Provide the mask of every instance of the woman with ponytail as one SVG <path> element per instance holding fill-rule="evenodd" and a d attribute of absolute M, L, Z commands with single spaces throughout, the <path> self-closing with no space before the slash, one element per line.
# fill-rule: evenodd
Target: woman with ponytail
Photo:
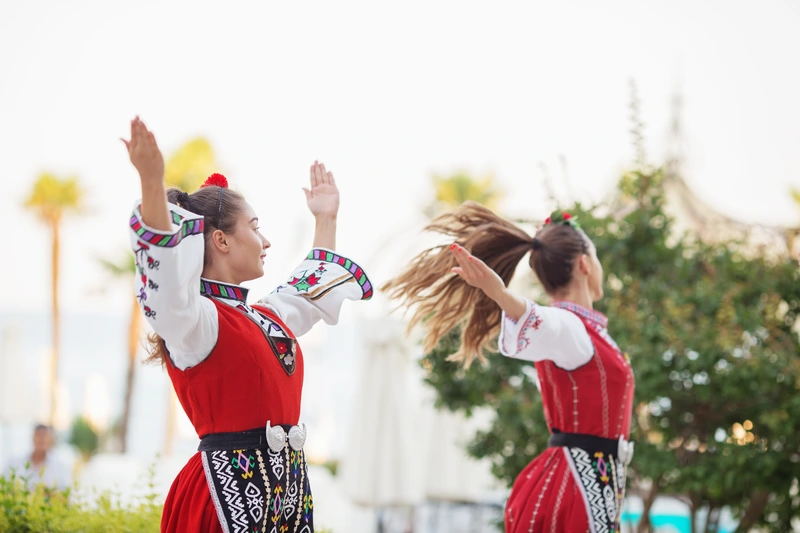
<path fill-rule="evenodd" d="M 505 356 L 533 362 L 536 368 L 546 421 L 551 434 L 548 447 L 518 475 L 505 508 L 505 530 L 509 533 L 538 532 L 584 533 L 619 532 L 627 468 L 634 450 L 629 438 L 635 382 L 628 359 L 607 332 L 607 318 L 591 308 L 603 295 L 603 271 L 592 242 L 569 214 L 556 210 L 533 236 L 478 204 L 467 202 L 454 212 L 434 220 L 427 229 L 454 238 L 453 244 L 434 247 L 419 254 L 399 276 L 385 285 L 390 297 L 414 309 L 409 327 L 422 323 L 425 330 L 424 349 L 429 352 L 450 329 L 462 325 L 462 341 L 459 350 L 449 358 L 468 367 L 476 358 L 485 363 L 484 352 L 498 336 L 498 349 Z M 507 289 L 518 263 L 530 253 L 530 265 L 551 300 L 550 306 L 541 305 Z"/>
<path fill-rule="evenodd" d="M 152 330 L 150 360 L 164 364 L 181 404 L 200 437 L 200 448 L 174 480 L 165 502 L 161 526 L 162 532 L 313 532 L 313 504 L 303 448 L 307 431 L 299 421 L 303 379 L 303 355 L 296 338 L 308 332 L 319 319 L 335 325 L 343 300 L 370 299 L 373 287 L 360 266 L 334 252 L 339 195 L 332 173 L 316 162 L 311 168 L 311 188 L 305 190 L 308 206 L 316 220 L 314 247 L 289 278 L 271 294 L 250 305 L 242 283 L 261 277 L 269 243 L 259 230 L 257 216 L 241 194 L 230 189 L 224 176 L 215 173 L 194 193 L 164 188 L 164 161 L 154 137 L 138 117 L 131 122 L 131 139 L 125 142 L 131 161 L 140 176 L 142 195 L 130 218 L 130 237 L 137 265 L 136 293 Z"/>

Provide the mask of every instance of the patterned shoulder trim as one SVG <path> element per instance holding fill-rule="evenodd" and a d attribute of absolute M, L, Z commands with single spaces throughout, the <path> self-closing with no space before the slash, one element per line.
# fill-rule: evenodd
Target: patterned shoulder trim
<path fill-rule="evenodd" d="M 551 302 L 551 306 L 568 310 L 586 319 L 602 328 L 606 328 L 608 324 L 608 318 L 600 312 L 587 308 L 575 303 L 561 300 Z"/>
<path fill-rule="evenodd" d="M 340 265 L 352 274 L 354 278 L 360 285 L 363 293 L 362 300 L 367 300 L 371 298 L 373 294 L 373 287 L 365 271 L 357 264 L 351 260 L 329 251 L 320 249 L 313 249 L 306 258 L 309 260 L 316 260 Z"/>
<path fill-rule="evenodd" d="M 175 234 L 151 231 L 147 229 L 143 224 L 140 217 L 140 211 L 137 207 L 132 214 L 130 220 L 130 226 L 140 239 L 152 245 L 163 247 L 173 247 L 180 243 L 182 239 L 189 236 L 203 233 L 204 225 L 204 218 L 186 219 L 174 211 L 170 211 L 170 216 L 173 222 L 181 226 Z"/>

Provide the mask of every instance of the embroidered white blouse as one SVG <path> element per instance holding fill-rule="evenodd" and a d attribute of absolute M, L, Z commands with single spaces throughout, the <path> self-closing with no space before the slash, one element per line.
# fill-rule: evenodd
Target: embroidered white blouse
<path fill-rule="evenodd" d="M 169 233 L 157 231 L 145 225 L 141 218 L 139 202 L 130 218 L 130 240 L 135 256 L 137 273 L 135 290 L 147 320 L 155 332 L 164 339 L 172 361 L 178 369 L 184 370 L 203 361 L 215 346 L 220 328 L 216 306 L 205 296 L 210 296 L 247 313 L 271 335 L 286 336 L 280 326 L 266 319 L 247 304 L 248 290 L 243 287 L 201 278 L 204 258 L 203 217 L 168 203 L 174 230 Z M 366 273 L 354 262 L 326 249 L 314 248 L 284 283 L 256 303 L 271 309 L 288 327 L 297 338 L 306 333 L 321 319 L 328 324 L 337 324 L 343 300 L 359 300 L 371 298 L 373 290 Z"/>
<path fill-rule="evenodd" d="M 515 321 L 503 313 L 500 338 L 498 344 L 501 353 L 506 356 L 535 362 L 549 360 L 565 370 L 573 370 L 588 362 L 594 356 L 594 346 L 583 322 L 575 313 L 586 316 L 604 338 L 616 346 L 607 332 L 607 319 L 601 314 L 573 303 L 556 301 L 552 306 L 543 306 L 526 299 L 527 308 L 520 320 Z"/>

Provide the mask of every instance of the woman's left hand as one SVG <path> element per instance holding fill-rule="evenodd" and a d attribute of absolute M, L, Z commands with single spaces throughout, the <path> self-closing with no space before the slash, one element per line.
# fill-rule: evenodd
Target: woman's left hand
<path fill-rule="evenodd" d="M 310 167 L 310 189 L 303 188 L 306 195 L 308 207 L 313 215 L 317 218 L 336 218 L 339 206 L 339 192 L 334 180 L 332 173 L 326 170 L 324 164 L 316 162 Z"/>

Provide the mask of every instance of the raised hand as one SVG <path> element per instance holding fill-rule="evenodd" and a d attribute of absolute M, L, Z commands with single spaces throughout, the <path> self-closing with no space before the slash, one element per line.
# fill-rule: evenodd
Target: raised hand
<path fill-rule="evenodd" d="M 501 277 L 481 260 L 470 254 L 465 248 L 455 243 L 449 246 L 459 266 L 450 269 L 460 276 L 467 284 L 480 289 L 488 296 L 493 299 L 505 290 L 505 285 Z"/>
<path fill-rule="evenodd" d="M 315 217 L 336 218 L 339 206 L 339 192 L 334 180 L 333 174 L 325 169 L 325 165 L 315 162 L 310 169 L 310 189 L 303 188 L 306 195 L 308 206 L 311 212 Z"/>
<path fill-rule="evenodd" d="M 130 140 L 121 139 L 128 151 L 131 162 L 137 170 L 143 185 L 159 183 L 163 184 L 165 167 L 163 155 L 158 147 L 153 134 L 137 116 L 131 123 L 131 136 Z"/>

